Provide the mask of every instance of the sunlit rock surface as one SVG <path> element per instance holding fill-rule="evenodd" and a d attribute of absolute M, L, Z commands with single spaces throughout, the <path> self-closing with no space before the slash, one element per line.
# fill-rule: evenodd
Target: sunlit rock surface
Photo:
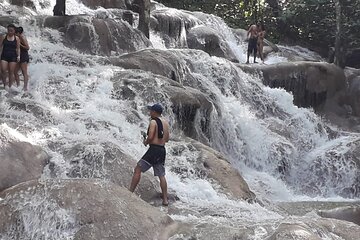
<path fill-rule="evenodd" d="M 50 157 L 48 155 L 41 147 L 32 145 L 32 144 L 21 139 L 16 138 L 10 133 L 8 128 L 1 124 L 0 129 L 0 159 L 1 163 L 0 174 L 0 192 L 5 189 L 15 185 L 19 183 L 24 182 L 31 180 L 40 178 L 43 171 L 45 165 L 47 164 Z"/>
<path fill-rule="evenodd" d="M 145 48 L 150 47 L 151 43 L 139 30 L 135 29 L 126 22 L 122 20 L 105 19 L 97 18 L 93 16 L 58 16 L 56 17 L 46 17 L 42 20 L 44 27 L 55 29 L 63 33 L 65 37 L 63 40 L 64 44 L 69 47 L 78 49 L 80 52 L 101 55 L 108 55 L 132 52 Z"/>
<path fill-rule="evenodd" d="M 332 98 L 339 92 L 345 89 L 345 76 L 342 70 L 334 65 L 325 63 L 298 62 L 294 63 L 281 63 L 273 65 L 253 65 L 249 66 L 241 65 L 240 67 L 244 70 L 250 72 L 253 70 L 258 70 L 262 73 L 264 84 L 274 88 L 283 88 L 290 92 L 294 95 L 294 104 L 301 107 L 310 107 L 318 108 L 324 105 L 327 100 Z"/>
<path fill-rule="evenodd" d="M 34 181 L 21 184 L 7 190 L 0 194 L 3 199 L 0 203 L 0 234 L 3 239 L 10 239 L 15 236 L 19 239 L 62 239 L 71 238 L 77 240 L 91 240 L 106 239 L 110 240 L 125 239 L 168 239 L 167 226 L 173 223 L 170 217 L 140 199 L 126 189 L 110 183 L 102 181 L 72 179 L 74 180 L 48 180 L 40 182 Z"/>

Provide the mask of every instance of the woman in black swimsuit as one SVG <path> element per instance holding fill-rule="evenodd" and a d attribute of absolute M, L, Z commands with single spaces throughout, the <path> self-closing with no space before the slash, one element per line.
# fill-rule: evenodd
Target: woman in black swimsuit
<path fill-rule="evenodd" d="M 23 34 L 23 28 L 19 26 L 16 30 L 16 36 L 18 36 L 20 40 L 20 63 L 16 65 L 15 74 L 15 79 L 18 87 L 20 84 L 20 80 L 18 72 L 21 69 L 24 79 L 24 85 L 23 89 L 24 91 L 28 91 L 28 82 L 29 78 L 28 74 L 28 70 L 29 56 L 28 51 L 30 48 L 28 42 L 26 38 Z"/>
<path fill-rule="evenodd" d="M 14 25 L 10 24 L 7 28 L 7 33 L 3 38 L 3 39 L 0 44 L 1 58 L 2 79 L 5 89 L 7 89 L 11 87 L 14 81 L 15 77 L 14 72 L 15 74 L 15 69 L 17 64 L 20 60 L 20 40 L 15 34 L 16 27 Z M 9 82 L 7 86 L 6 77 L 6 72 L 8 72 L 9 76 Z"/>

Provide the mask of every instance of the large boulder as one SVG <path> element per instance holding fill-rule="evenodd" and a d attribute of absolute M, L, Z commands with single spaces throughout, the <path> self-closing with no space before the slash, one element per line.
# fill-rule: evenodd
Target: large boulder
<path fill-rule="evenodd" d="M 329 143 L 325 146 L 319 146 L 319 150 L 315 149 L 308 154 L 303 156 L 304 160 L 302 164 L 296 164 L 292 167 L 298 172 L 301 172 L 296 179 L 288 179 L 292 182 L 288 185 L 297 185 L 301 193 L 305 193 L 309 196 L 333 196 L 334 194 L 348 198 L 358 198 L 360 195 L 360 137 L 355 135 L 351 135 L 342 138 L 341 142 L 334 141 Z"/>
<path fill-rule="evenodd" d="M 186 64 L 182 59 L 178 57 L 175 52 L 165 50 L 153 49 L 147 49 L 132 53 L 109 59 L 113 65 L 122 67 L 126 69 L 139 69 L 163 76 L 178 82 L 182 84 L 185 80 L 190 82 L 193 78 Z"/>
<path fill-rule="evenodd" d="M 86 6 L 95 9 L 99 7 L 108 8 L 114 8 L 127 9 L 126 2 L 126 0 L 81 0 L 81 2 Z"/>
<path fill-rule="evenodd" d="M 163 8 L 159 8 L 152 11 L 150 25 L 152 30 L 160 34 L 167 48 L 178 48 L 187 47 L 186 38 L 186 32 L 194 26 L 202 22 L 194 16 L 192 12 L 185 11 L 174 9 Z"/>
<path fill-rule="evenodd" d="M 22 7 L 28 7 L 34 10 L 36 9 L 35 4 L 34 6 L 33 0 L 10 0 L 10 3 L 14 5 L 16 5 Z"/>
<path fill-rule="evenodd" d="M 290 92 L 294 95 L 294 104 L 301 107 L 312 107 L 320 111 L 325 105 L 326 101 L 332 99 L 337 96 L 337 94 L 345 89 L 345 76 L 343 70 L 332 64 L 308 62 L 296 62 L 292 63 L 282 63 L 271 65 L 254 65 L 250 66 L 246 65 L 237 65 L 247 72 L 262 73 L 264 84 L 274 88 L 283 88 Z"/>
<path fill-rule="evenodd" d="M 43 171 L 45 165 L 47 164 L 50 157 L 48 155 L 41 147 L 32 145 L 32 144 L 21 139 L 16 138 L 10 133 L 11 131 L 10 129 L 3 125 L 0 128 L 0 157 L 1 161 L 0 176 L 0 192 L 3 190 L 22 182 L 40 178 Z"/>
<path fill-rule="evenodd" d="M 356 206 L 358 207 L 353 206 L 341 207 L 329 210 L 322 210 L 318 211 L 318 214 L 323 217 L 328 218 L 332 218 L 336 219 L 343 220 L 355 223 L 355 224 L 360 225 L 360 205 Z"/>
<path fill-rule="evenodd" d="M 59 239 L 92 240 L 102 239 L 107 240 L 130 239 L 169 239 L 167 227 L 173 223 L 170 217 L 140 199 L 126 189 L 122 187 L 103 181 L 67 179 L 69 180 L 46 180 L 41 182 L 33 181 L 21 184 L 2 192 L 0 196 L 4 200 L 0 201 L 0 235 L 5 239 Z"/>
<path fill-rule="evenodd" d="M 353 114 L 359 117 L 360 117 L 360 75 L 354 78 L 349 81 L 348 90 L 348 95 L 349 103 L 352 108 L 352 110 Z"/>
<path fill-rule="evenodd" d="M 65 37 L 63 38 L 64 44 L 70 47 L 75 48 L 82 52 L 99 55 L 106 55 L 121 54 L 135 51 L 152 46 L 151 43 L 139 30 L 135 29 L 125 21 L 121 20 L 116 21 L 112 19 L 100 19 L 90 16 L 57 16 L 55 17 L 46 17 L 43 19 L 41 24 L 45 27 L 56 29 L 63 33 Z"/>
<path fill-rule="evenodd" d="M 137 161 L 127 154 L 115 144 L 109 142 L 97 143 L 86 142 L 76 144 L 69 148 L 62 149 L 61 153 L 70 166 L 67 171 L 67 176 L 71 178 L 105 179 L 117 185 L 128 188 L 132 179 L 133 169 L 135 168 Z M 143 174 L 140 182 L 136 190 L 136 194 L 140 196 L 144 200 L 149 202 L 159 197 L 159 190 L 160 192 L 159 184 L 150 172 Z M 56 166 L 52 166 L 52 169 L 56 169 Z"/>
<path fill-rule="evenodd" d="M 175 114 L 176 122 L 172 123 L 174 129 L 180 129 L 188 136 L 199 140 L 206 143 L 206 138 L 205 136 L 209 131 L 207 122 L 210 118 L 213 107 L 211 101 L 202 93 L 198 90 L 191 88 L 182 86 L 178 83 L 168 78 L 158 75 L 153 74 L 149 72 L 137 71 L 131 70 L 133 71 L 121 71 L 113 78 L 114 86 L 113 97 L 119 99 L 125 99 L 132 102 L 128 105 L 136 107 L 136 110 L 140 110 L 138 104 L 135 100 L 141 98 L 145 104 L 152 102 L 170 103 L 165 108 L 166 115 L 170 116 Z M 202 129 L 195 128 L 199 120 Z M 145 64 L 140 66 L 146 66 Z"/>
<path fill-rule="evenodd" d="M 189 139 L 190 145 L 194 147 L 199 153 L 196 166 L 199 171 L 207 177 L 215 182 L 223 188 L 221 190 L 232 198 L 241 199 L 251 202 L 255 201 L 255 194 L 250 190 L 248 185 L 237 170 L 228 162 L 222 154 L 207 146 L 196 141 Z"/>
<path fill-rule="evenodd" d="M 320 240 L 326 238 L 333 239 L 334 236 L 340 237 L 340 239 L 357 239 L 360 233 L 360 226 L 350 223 L 338 220 L 320 219 L 312 220 L 314 219 L 302 219 L 302 221 L 297 223 L 289 222 L 285 222 L 280 224 L 274 232 L 274 233 L 265 239 L 270 240 L 304 240 L 302 239 L 311 240 Z"/>
<path fill-rule="evenodd" d="M 214 56 L 225 58 L 231 61 L 238 62 L 237 58 L 225 39 L 223 39 L 219 32 L 210 27 L 204 26 L 197 26 L 190 29 L 187 35 L 187 39 L 188 47 L 194 49 L 199 49 L 204 51 L 208 53 L 209 55 Z"/>
<path fill-rule="evenodd" d="M 352 49 L 347 53 L 346 58 L 346 66 L 348 66 L 356 68 L 360 68 L 360 48 L 356 48 L 358 49 Z"/>
<path fill-rule="evenodd" d="M 347 87 L 345 96 L 343 98 L 343 103 L 348 105 L 351 106 L 352 113 L 356 116 L 360 117 L 360 69 L 349 68 L 345 68 L 344 72 L 345 72 L 347 83 Z"/>

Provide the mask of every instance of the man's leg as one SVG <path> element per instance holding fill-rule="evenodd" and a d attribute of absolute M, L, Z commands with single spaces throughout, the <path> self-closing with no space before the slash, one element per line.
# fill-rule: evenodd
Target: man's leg
<path fill-rule="evenodd" d="M 162 192 L 163 205 L 166 206 L 168 205 L 167 188 L 167 182 L 165 176 L 159 176 L 160 184 L 160 185 Z"/>
<path fill-rule="evenodd" d="M 258 63 L 256 61 L 257 51 L 257 47 L 255 47 L 254 50 L 254 63 Z"/>
<path fill-rule="evenodd" d="M 249 60 L 251 52 L 250 47 L 250 42 L 248 46 L 247 57 L 247 62 L 246 62 L 248 65 L 249 61 Z M 249 39 L 249 41 L 250 41 L 250 40 Z"/>
<path fill-rule="evenodd" d="M 131 183 L 129 191 L 134 192 L 140 180 L 141 176 L 141 167 L 138 165 L 137 165 L 134 170 L 134 172 Z"/>

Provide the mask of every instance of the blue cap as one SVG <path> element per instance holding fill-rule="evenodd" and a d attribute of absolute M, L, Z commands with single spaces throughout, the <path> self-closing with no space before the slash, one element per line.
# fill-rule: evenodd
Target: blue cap
<path fill-rule="evenodd" d="M 158 103 L 155 104 L 151 106 L 148 106 L 148 109 L 156 112 L 160 114 L 162 114 L 163 110 L 163 107 Z"/>

